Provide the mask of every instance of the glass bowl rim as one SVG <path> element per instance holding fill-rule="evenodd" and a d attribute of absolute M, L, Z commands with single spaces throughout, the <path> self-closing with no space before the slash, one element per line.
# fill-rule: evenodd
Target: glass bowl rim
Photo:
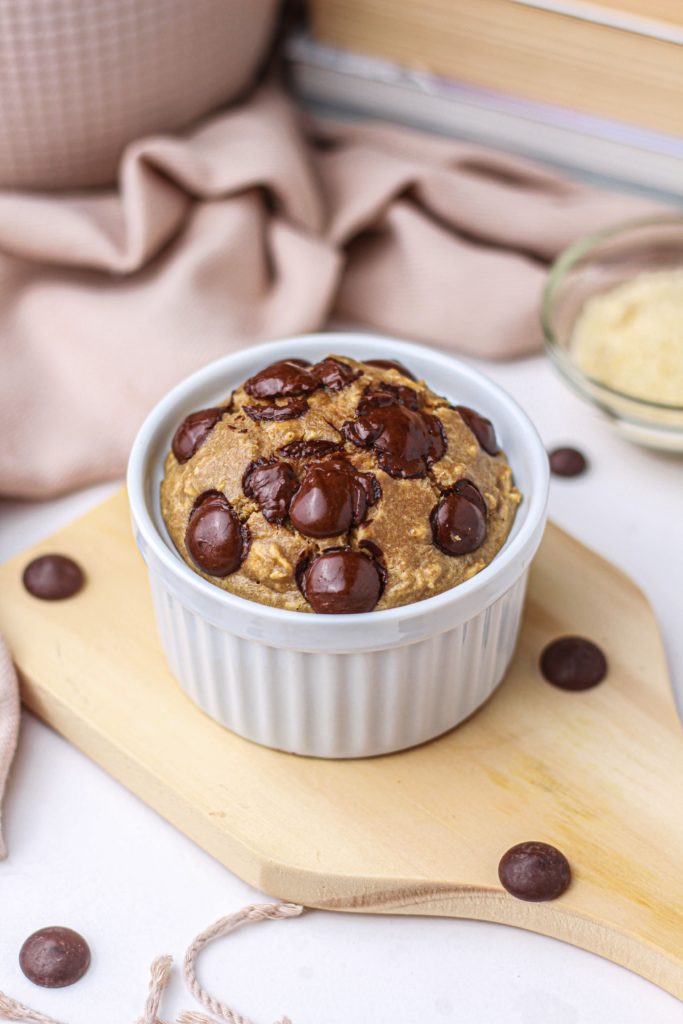
<path fill-rule="evenodd" d="M 582 371 L 566 349 L 557 340 L 552 322 L 556 289 L 566 274 L 581 259 L 605 241 L 641 228 L 661 226 L 679 226 L 681 230 L 681 245 L 683 250 L 683 212 L 634 219 L 582 236 L 563 250 L 551 265 L 542 294 L 541 311 L 541 322 L 547 351 L 555 365 L 574 386 L 579 388 L 584 396 L 595 402 L 595 397 L 589 393 L 585 385 L 589 385 L 599 393 L 617 398 L 643 410 L 683 413 L 683 404 L 661 403 L 622 391 L 592 377 Z M 656 423 L 658 427 L 668 430 L 677 429 L 675 425 Z M 608 405 L 599 404 L 614 416 L 616 412 Z"/>

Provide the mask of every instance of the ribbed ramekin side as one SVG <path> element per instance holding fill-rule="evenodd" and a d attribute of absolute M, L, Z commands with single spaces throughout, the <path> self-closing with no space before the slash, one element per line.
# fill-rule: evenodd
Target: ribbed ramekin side
<path fill-rule="evenodd" d="M 260 744 L 310 756 L 341 758 L 373 756 L 420 744 L 456 726 L 488 699 L 502 678 L 514 652 L 524 598 L 526 573 L 505 593 L 470 621 L 414 643 L 370 652 L 342 654 L 312 653 L 290 648 L 278 648 L 236 636 L 210 624 L 188 608 L 151 572 L 152 590 L 162 642 L 171 668 L 189 697 L 210 716 L 237 733 Z"/>

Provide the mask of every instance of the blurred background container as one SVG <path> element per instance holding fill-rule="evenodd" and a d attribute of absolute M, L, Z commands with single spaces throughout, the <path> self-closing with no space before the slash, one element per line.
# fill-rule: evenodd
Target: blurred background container
<path fill-rule="evenodd" d="M 237 97 L 248 87 L 269 46 L 279 0 L 109 0 L 0 0 L 0 188 L 65 188 L 109 184 L 115 180 L 119 159 L 127 143 L 146 135 L 179 130 Z"/>

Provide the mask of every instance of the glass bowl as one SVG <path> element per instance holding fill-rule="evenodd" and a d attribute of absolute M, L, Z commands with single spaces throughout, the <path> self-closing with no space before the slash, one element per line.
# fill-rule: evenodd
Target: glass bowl
<path fill-rule="evenodd" d="M 572 336 L 577 319 L 588 299 L 612 289 L 642 273 L 670 270 L 683 270 L 683 215 L 665 215 L 633 221 L 583 237 L 564 251 L 551 267 L 543 295 L 541 316 L 547 351 L 560 376 L 584 399 L 608 419 L 619 432 L 634 442 L 667 451 L 683 452 L 683 403 L 674 405 L 653 401 L 624 392 L 589 376 L 577 363 L 572 351 Z"/>

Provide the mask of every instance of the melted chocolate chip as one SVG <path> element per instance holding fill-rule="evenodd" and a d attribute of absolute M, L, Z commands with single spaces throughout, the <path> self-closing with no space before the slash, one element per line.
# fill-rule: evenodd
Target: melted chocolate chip
<path fill-rule="evenodd" d="M 40 929 L 27 938 L 21 948 L 19 955 L 19 964 L 25 976 L 36 985 L 47 988 L 59 988 L 68 986 L 78 981 L 86 972 L 90 964 L 90 950 L 84 938 L 72 929 L 53 926 Z"/>
<path fill-rule="evenodd" d="M 332 441 L 315 439 L 313 440 L 303 440 L 291 442 L 279 449 L 278 454 L 287 459 L 293 459 L 297 460 L 301 459 L 320 458 L 333 452 L 339 451 L 342 447 L 340 443 Z"/>
<path fill-rule="evenodd" d="M 245 391 L 254 398 L 260 399 L 303 395 L 313 392 L 318 386 L 318 381 L 300 360 L 282 360 L 272 364 L 247 380 L 243 386 Z"/>
<path fill-rule="evenodd" d="M 540 669 L 546 680 L 559 688 L 575 691 L 580 691 L 593 687 L 602 681 L 607 673 L 607 661 L 601 649 L 590 640 L 576 636 L 566 636 L 558 639 L 546 646 L 540 658 Z"/>
<path fill-rule="evenodd" d="M 35 559 L 26 566 L 22 578 L 23 584 L 27 591 L 36 597 L 45 600 L 61 600 L 75 595 L 84 586 L 84 575 L 82 570 L 76 562 L 70 558 L 59 554 L 48 554 Z"/>
<path fill-rule="evenodd" d="M 402 478 L 416 478 L 426 476 L 428 469 L 443 456 L 446 450 L 446 441 L 441 422 L 434 416 L 426 412 L 414 410 L 395 402 L 391 405 L 372 409 L 354 421 L 347 421 L 342 428 L 342 435 L 358 447 L 374 449 L 380 467 L 393 477 Z"/>
<path fill-rule="evenodd" d="M 369 612 L 376 606 L 383 589 L 383 579 L 381 571 L 374 559 L 360 551 L 347 548 L 331 548 L 321 553 L 305 566 L 299 576 L 302 593 L 315 612 L 325 614 L 344 614 Z"/>
<path fill-rule="evenodd" d="M 187 462 L 204 442 L 220 419 L 224 411 L 220 408 L 209 408 L 189 414 L 178 427 L 172 441 L 172 450 L 177 460 L 181 464 Z"/>
<path fill-rule="evenodd" d="M 198 498 L 191 512 L 186 530 L 185 539 L 188 552 L 197 566 L 209 575 L 224 577 L 236 571 L 242 563 L 248 552 L 249 536 L 247 527 L 243 526 L 225 495 L 217 491 L 208 491 Z"/>
<path fill-rule="evenodd" d="M 399 371 L 406 378 L 416 381 L 417 379 L 415 375 L 402 364 L 399 361 L 390 359 L 367 359 L 363 361 L 367 365 L 383 369 L 394 369 Z"/>
<path fill-rule="evenodd" d="M 489 454 L 494 455 L 498 454 L 499 448 L 493 424 L 489 420 L 470 408 L 463 406 L 456 406 L 455 409 L 458 412 L 465 423 L 475 436 L 481 448 Z"/>
<path fill-rule="evenodd" d="M 430 517 L 433 541 L 438 548 L 449 556 L 460 556 L 477 550 L 485 540 L 487 529 L 486 514 L 478 501 L 467 496 L 469 488 L 465 488 L 465 493 L 459 493 L 455 488 L 443 496 L 433 510 Z M 474 490 L 478 490 L 468 481 L 461 481 L 467 484 Z M 477 491 L 479 499 L 483 500 Z"/>
<path fill-rule="evenodd" d="M 451 489 L 451 490 L 465 498 L 480 509 L 483 515 L 487 516 L 488 512 L 486 502 L 478 488 L 469 480 L 465 479 L 459 479 Z"/>
<path fill-rule="evenodd" d="M 269 421 L 284 421 L 301 417 L 308 409 L 308 403 L 305 399 L 293 398 L 281 405 L 259 405 L 255 406 L 251 405 L 243 407 L 243 411 L 254 421 L 264 420 Z"/>
<path fill-rule="evenodd" d="M 361 371 L 355 369 L 350 365 L 328 357 L 312 367 L 311 372 L 320 385 L 333 390 L 340 390 L 348 386 L 361 375 Z"/>
<path fill-rule="evenodd" d="M 386 382 L 381 382 L 369 385 L 365 389 L 356 410 L 357 415 L 362 416 L 374 409 L 386 407 L 394 404 L 398 404 L 415 411 L 419 408 L 417 392 L 408 386 L 391 384 Z"/>
<path fill-rule="evenodd" d="M 524 842 L 510 848 L 500 860 L 498 871 L 500 882 L 508 892 L 517 898 L 533 902 L 538 902 L 556 899 L 565 892 L 571 882 L 571 869 L 566 857 L 557 848 L 542 842 Z"/>
<path fill-rule="evenodd" d="M 336 455 L 308 465 L 303 479 L 291 502 L 289 513 L 291 522 L 297 530 L 306 536 L 321 538 L 333 536 L 343 533 L 363 522 L 368 506 L 376 501 L 380 495 L 379 484 L 372 474 L 358 472 L 343 456 Z"/>
<path fill-rule="evenodd" d="M 549 460 L 551 472 L 556 475 L 567 477 L 573 477 L 582 474 L 587 468 L 587 461 L 583 453 L 577 449 L 570 447 L 561 447 L 553 450 L 549 454 Z"/>
<path fill-rule="evenodd" d="M 298 486 L 298 481 L 293 469 L 288 463 L 272 460 L 260 459 L 249 464 L 243 478 L 242 484 L 245 495 L 256 500 L 265 519 L 271 523 L 283 523 L 288 514 L 290 501 Z"/>

